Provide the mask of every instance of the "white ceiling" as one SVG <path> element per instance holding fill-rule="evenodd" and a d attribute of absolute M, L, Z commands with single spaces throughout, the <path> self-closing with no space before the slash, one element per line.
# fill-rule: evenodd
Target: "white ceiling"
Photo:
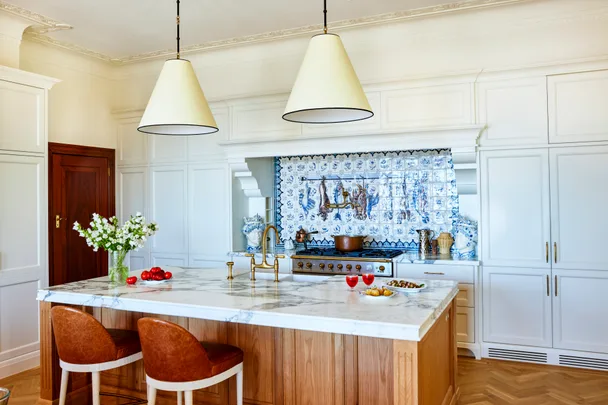
<path fill-rule="evenodd" d="M 53 39 L 73 44 L 115 58 L 119 58 L 173 48 L 175 44 L 175 0 L 8 0 L 6 2 L 73 26 L 72 30 L 48 32 Z M 192 45 L 320 24 L 322 20 L 323 0 L 181 0 L 181 28 L 182 46 Z M 331 22 L 355 19 L 388 13 L 425 8 L 453 2 L 449 0 L 328 0 L 328 18 L 331 31 Z"/>

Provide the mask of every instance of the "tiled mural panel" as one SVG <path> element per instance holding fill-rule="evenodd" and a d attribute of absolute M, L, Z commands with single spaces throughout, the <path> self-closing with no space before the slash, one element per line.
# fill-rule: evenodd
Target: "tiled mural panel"
<path fill-rule="evenodd" d="M 438 150 L 384 152 L 288 157 L 275 158 L 276 217 L 282 240 L 294 239 L 296 231 L 303 227 L 307 232 L 316 231 L 320 233 L 311 236 L 311 246 L 333 246 L 332 234 L 366 235 L 366 246 L 373 247 L 416 249 L 418 238 L 417 229 L 433 229 L 439 236 L 439 232 L 451 230 L 453 221 L 458 217 L 458 200 L 455 177 L 450 150 Z M 327 208 L 344 202 L 343 191 L 350 193 L 346 201 L 354 202 L 354 207 L 342 208 Z"/>

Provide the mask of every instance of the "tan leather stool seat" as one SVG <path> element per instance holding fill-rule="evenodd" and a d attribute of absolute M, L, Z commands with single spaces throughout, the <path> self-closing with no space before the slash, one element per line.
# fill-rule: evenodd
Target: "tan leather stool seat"
<path fill-rule="evenodd" d="M 202 342 L 200 343 L 207 352 L 208 359 L 211 364 L 211 371 L 212 375 L 216 375 L 228 370 L 240 363 L 242 364 L 244 355 L 242 350 L 237 347 L 225 344 Z"/>

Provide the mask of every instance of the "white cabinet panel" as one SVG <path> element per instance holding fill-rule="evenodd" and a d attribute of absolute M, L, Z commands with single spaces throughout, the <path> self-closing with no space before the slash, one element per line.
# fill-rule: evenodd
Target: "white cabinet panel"
<path fill-rule="evenodd" d="M 186 160 L 187 156 L 187 138 L 190 137 L 182 136 L 160 135 L 148 135 L 149 153 L 149 159 L 151 163 L 182 162 Z"/>
<path fill-rule="evenodd" d="M 475 318 L 474 314 L 475 312 L 474 308 L 458 307 L 456 310 L 456 326 L 457 342 L 475 343 Z"/>
<path fill-rule="evenodd" d="M 218 143 L 227 139 L 230 132 L 231 123 L 229 110 L 226 106 L 225 108 L 213 108 L 212 112 L 218 126 L 219 131 L 213 134 L 201 136 L 191 136 L 187 137 L 188 158 L 191 161 L 202 161 L 210 159 L 218 160 L 224 158 L 224 151 L 218 144 Z"/>
<path fill-rule="evenodd" d="M 459 291 L 456 300 L 457 306 L 462 307 L 475 307 L 475 288 L 473 284 L 458 284 Z"/>
<path fill-rule="evenodd" d="M 148 167 L 139 167 L 137 168 L 120 168 L 118 178 L 118 213 L 119 219 L 123 222 L 128 219 L 131 215 L 135 215 L 138 212 L 147 215 L 148 179 Z"/>
<path fill-rule="evenodd" d="M 188 262 L 187 255 L 183 254 L 166 254 L 152 253 L 151 258 L 151 266 L 160 266 L 158 267 L 167 266 L 186 267 Z"/>
<path fill-rule="evenodd" d="M 553 252 L 553 268 L 598 270 L 608 270 L 608 256 L 606 252 L 606 231 L 608 227 L 608 213 L 604 207 L 608 199 L 608 146 L 591 146 L 585 147 L 553 148 L 550 153 L 551 171 L 552 238 L 558 250 Z"/>
<path fill-rule="evenodd" d="M 133 271 L 151 268 L 149 257 L 149 253 L 143 250 L 138 251 L 133 251 L 129 253 L 129 258 L 130 270 Z"/>
<path fill-rule="evenodd" d="M 281 101 L 263 102 L 238 105 L 232 106 L 232 127 L 231 140 L 275 139 L 279 139 L 302 134 L 302 125 L 284 120 L 282 118 L 287 100 Z"/>
<path fill-rule="evenodd" d="M 189 261 L 189 266 L 197 268 L 216 269 L 226 269 L 226 275 L 227 273 L 227 269 L 226 262 L 230 261 L 228 257 L 224 260 L 215 260 L 204 257 L 191 257 Z"/>
<path fill-rule="evenodd" d="M 118 125 L 118 165 L 142 165 L 147 163 L 148 148 L 147 144 L 149 135 L 138 131 L 136 131 L 140 121 L 140 117 L 127 120 L 122 120 Z"/>
<path fill-rule="evenodd" d="M 0 362 L 8 358 L 16 357 L 39 349 L 38 342 L 38 304 L 36 300 L 36 295 L 38 287 L 38 281 L 31 281 L 23 283 L 0 287 Z"/>
<path fill-rule="evenodd" d="M 391 129 L 404 128 L 402 129 L 425 127 L 446 126 L 467 125 L 473 123 L 472 89 L 469 83 L 406 89 L 382 92 L 382 123 L 384 128 Z"/>
<path fill-rule="evenodd" d="M 560 75 L 548 77 L 549 134 L 550 143 L 593 141 L 608 140 L 608 115 L 605 108 L 608 104 L 608 70 Z"/>
<path fill-rule="evenodd" d="M 15 83 L 0 80 L 0 127 L 0 149 L 18 151 L 23 151 L 44 153 L 46 148 L 46 121 L 45 90 Z"/>
<path fill-rule="evenodd" d="M 477 89 L 479 118 L 481 123 L 487 124 L 488 128 L 482 135 L 481 142 L 482 146 L 496 145 L 548 144 L 547 113 L 547 100 L 546 77 L 539 77 L 479 83 Z"/>
<path fill-rule="evenodd" d="M 395 277 L 402 278 L 424 279 L 453 280 L 462 283 L 466 283 L 471 284 L 475 282 L 475 266 L 461 266 L 417 264 L 398 263 Z"/>
<path fill-rule="evenodd" d="M 187 174 L 186 165 L 178 165 L 176 166 L 160 166 L 151 168 L 151 217 L 159 226 L 159 232 L 151 238 L 152 243 L 151 248 L 154 252 L 186 253 L 188 248 L 187 187 Z"/>
<path fill-rule="evenodd" d="M 229 210 L 229 194 L 230 180 L 227 166 L 212 167 L 197 165 L 190 165 L 188 174 L 189 186 L 189 254 L 194 254 L 214 256 L 225 254 L 230 250 L 229 241 L 230 222 L 231 214 Z"/>
<path fill-rule="evenodd" d="M 481 234 L 482 259 L 485 265 L 497 265 L 550 268 L 547 249 L 550 239 L 549 166 L 547 149 L 531 149 L 527 150 L 481 152 Z"/>
<path fill-rule="evenodd" d="M 0 188 L 2 195 L 0 199 L 0 282 L 11 273 L 18 274 L 27 269 L 34 270 L 40 273 L 41 278 L 46 271 L 46 236 L 47 229 L 46 220 L 47 216 L 46 207 L 44 157 L 30 157 L 6 155 L 0 155 Z M 27 277 L 21 281 L 31 281 Z"/>
<path fill-rule="evenodd" d="M 484 266 L 482 275 L 483 315 L 483 340 L 487 342 L 544 347 L 552 347 L 552 327 L 550 270 L 526 268 L 490 267 Z"/>
<path fill-rule="evenodd" d="M 553 326 L 554 330 L 554 348 L 608 353 L 608 292 L 608 271 L 588 271 L 554 270 L 554 304 L 553 308 L 554 320 Z"/>

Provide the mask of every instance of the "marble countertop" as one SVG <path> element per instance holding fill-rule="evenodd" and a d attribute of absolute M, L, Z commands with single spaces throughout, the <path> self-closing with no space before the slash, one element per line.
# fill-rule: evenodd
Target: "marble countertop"
<path fill-rule="evenodd" d="M 106 277 L 87 280 L 39 290 L 37 300 L 42 301 L 150 313 L 285 328 L 394 339 L 419 341 L 431 327 L 437 318 L 455 297 L 458 291 L 456 282 L 440 280 L 427 281 L 429 287 L 420 293 L 400 294 L 392 298 L 375 300 L 349 290 L 342 276 L 294 276 L 283 273 L 281 282 L 274 283 L 270 274 L 257 272 L 257 282 L 250 282 L 248 273 L 240 274 L 231 281 L 226 280 L 226 269 L 199 269 L 166 267 L 175 274 L 172 280 L 160 285 L 145 285 L 140 281 L 134 286 L 111 287 Z M 361 283 L 356 288 L 362 289 L 366 286 Z M 139 276 L 139 271 L 131 273 Z"/>

